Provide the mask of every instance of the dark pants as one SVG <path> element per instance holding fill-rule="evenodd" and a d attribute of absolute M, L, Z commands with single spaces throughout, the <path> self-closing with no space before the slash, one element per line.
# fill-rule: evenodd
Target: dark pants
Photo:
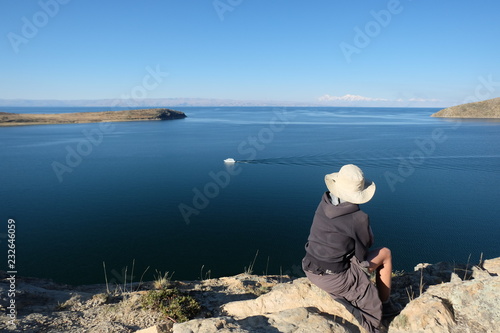
<path fill-rule="evenodd" d="M 306 270 L 305 273 L 309 280 L 321 289 L 325 291 L 335 300 L 343 304 L 346 308 L 369 333 L 378 332 L 378 328 L 382 317 L 382 304 L 379 298 L 377 289 L 371 282 L 368 275 L 360 268 L 355 258 L 352 259 L 350 268 L 343 272 L 331 274 L 318 275 Z"/>

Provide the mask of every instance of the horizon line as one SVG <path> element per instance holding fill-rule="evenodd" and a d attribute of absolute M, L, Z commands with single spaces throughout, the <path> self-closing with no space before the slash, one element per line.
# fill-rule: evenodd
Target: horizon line
<path fill-rule="evenodd" d="M 442 102 L 436 105 L 437 101 L 404 101 L 400 100 L 366 101 L 353 101 L 339 100 L 332 102 L 314 102 L 263 100 L 243 100 L 224 98 L 170 97 L 165 97 L 161 98 L 128 99 L 114 98 L 84 99 L 24 99 L 20 98 L 12 99 L 0 98 L 0 107 L 109 107 L 153 107 L 163 103 L 169 104 L 173 107 L 246 107 L 267 107 L 271 106 L 278 107 L 382 107 L 405 108 L 444 108 L 460 104 Z"/>

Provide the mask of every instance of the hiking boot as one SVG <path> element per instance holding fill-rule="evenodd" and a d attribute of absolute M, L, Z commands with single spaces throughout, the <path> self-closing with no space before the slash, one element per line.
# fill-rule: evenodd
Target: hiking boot
<path fill-rule="evenodd" d="M 382 304 L 382 316 L 383 318 L 396 316 L 397 315 L 402 311 L 402 307 L 400 304 L 393 302 L 390 298 L 388 301 Z"/>

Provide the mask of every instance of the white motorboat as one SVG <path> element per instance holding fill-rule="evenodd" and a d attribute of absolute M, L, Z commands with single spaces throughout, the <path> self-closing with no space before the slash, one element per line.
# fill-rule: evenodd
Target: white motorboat
<path fill-rule="evenodd" d="M 236 161 L 232 158 L 228 158 L 224 160 L 224 163 L 235 163 Z"/>

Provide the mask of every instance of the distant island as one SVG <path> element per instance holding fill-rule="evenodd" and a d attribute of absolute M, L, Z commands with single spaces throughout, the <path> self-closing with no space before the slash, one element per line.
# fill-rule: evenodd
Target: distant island
<path fill-rule="evenodd" d="M 186 117 L 184 112 L 163 108 L 155 108 L 153 109 L 143 109 L 119 111 L 87 112 L 50 114 L 29 114 L 0 112 L 0 126 L 38 125 L 57 124 L 87 123 L 108 122 L 141 121 L 181 119 Z"/>
<path fill-rule="evenodd" d="M 464 104 L 454 106 L 441 110 L 438 112 L 433 114 L 432 117 L 455 118 L 500 118 L 500 97 L 483 101 Z"/>

